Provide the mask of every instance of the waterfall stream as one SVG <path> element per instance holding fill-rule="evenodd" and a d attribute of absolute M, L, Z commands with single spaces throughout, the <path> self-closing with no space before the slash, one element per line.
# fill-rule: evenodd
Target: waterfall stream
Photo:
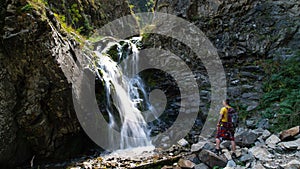
<path fill-rule="evenodd" d="M 145 89 L 142 79 L 137 75 L 138 71 L 139 51 L 137 46 L 140 40 L 140 36 L 129 40 L 122 41 L 123 45 L 121 45 L 118 41 L 106 46 L 103 50 L 100 45 L 95 52 L 97 56 L 97 67 L 96 71 L 97 77 L 103 81 L 106 94 L 106 108 L 109 118 L 109 124 L 110 128 L 119 129 L 121 135 L 119 149 L 125 149 L 139 147 L 151 146 L 150 135 L 149 137 L 150 130 L 146 122 L 140 109 L 143 107 L 147 109 L 153 109 L 146 95 Z M 118 57 L 119 57 L 117 62 L 112 59 L 107 53 L 113 45 L 117 45 Z M 109 138 L 109 144 L 116 144 L 116 138 Z M 117 110 L 117 118 L 115 113 Z M 110 135 L 108 132 L 108 138 Z"/>

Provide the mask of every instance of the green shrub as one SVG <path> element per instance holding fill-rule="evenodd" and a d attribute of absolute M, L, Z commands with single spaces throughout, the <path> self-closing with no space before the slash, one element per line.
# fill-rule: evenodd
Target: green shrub
<path fill-rule="evenodd" d="M 265 64 L 265 69 L 270 76 L 263 85 L 263 89 L 265 93 L 262 98 L 260 107 L 262 111 L 261 115 L 265 118 L 270 119 L 271 125 L 271 130 L 277 132 L 300 124 L 300 53 L 298 52 L 295 56 L 285 60 L 270 61 Z"/>
<path fill-rule="evenodd" d="M 21 8 L 22 13 L 23 12 L 27 12 L 32 11 L 33 7 L 32 4 L 27 4 Z"/>

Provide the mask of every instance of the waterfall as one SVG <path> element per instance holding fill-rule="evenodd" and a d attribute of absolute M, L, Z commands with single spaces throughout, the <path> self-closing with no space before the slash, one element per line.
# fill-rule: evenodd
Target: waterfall
<path fill-rule="evenodd" d="M 103 50 L 100 45 L 95 52 L 97 56 L 96 67 L 96 71 L 97 77 L 103 81 L 106 94 L 106 109 L 109 119 L 109 126 L 115 129 L 119 129 L 121 134 L 120 143 L 119 147 L 122 149 L 137 147 L 150 146 L 151 144 L 147 123 L 144 118 L 141 111 L 141 107 L 152 108 L 146 96 L 145 88 L 143 82 L 139 76 L 137 75 L 138 71 L 139 51 L 137 45 L 140 41 L 140 37 L 122 41 L 123 45 L 121 45 L 118 41 L 106 46 Z M 107 55 L 108 51 L 113 45 L 117 45 L 118 57 L 118 62 L 113 61 L 111 57 Z M 110 144 L 115 144 L 115 138 L 109 138 Z M 117 110 L 118 115 L 113 113 Z M 129 137 L 135 138 L 130 140 Z M 127 49 L 123 49 L 125 45 Z M 108 132 L 108 138 L 110 135 Z"/>

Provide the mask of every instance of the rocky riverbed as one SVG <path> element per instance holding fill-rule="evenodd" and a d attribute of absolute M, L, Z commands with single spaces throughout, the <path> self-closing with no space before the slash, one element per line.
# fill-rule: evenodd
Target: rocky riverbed
<path fill-rule="evenodd" d="M 166 149 L 150 147 L 135 148 L 124 150 L 120 150 L 110 153 L 96 155 L 93 157 L 84 157 L 68 163 L 43 165 L 42 168 L 69 168 L 74 169 L 123 168 L 152 168 L 175 169 L 185 168 L 204 169 L 215 168 L 238 169 L 252 168 L 257 169 L 275 169 L 279 168 L 288 169 L 300 169 L 300 141 L 299 126 L 295 127 L 277 134 L 261 128 L 256 129 L 238 128 L 235 136 L 237 145 L 236 157 L 232 159 L 230 148 L 230 141 L 225 141 L 221 143 L 222 154 L 217 156 L 214 152 L 215 145 L 214 138 L 207 139 L 199 137 L 199 141 L 197 143 L 191 144 L 184 139 L 178 140 L 178 144 Z"/>

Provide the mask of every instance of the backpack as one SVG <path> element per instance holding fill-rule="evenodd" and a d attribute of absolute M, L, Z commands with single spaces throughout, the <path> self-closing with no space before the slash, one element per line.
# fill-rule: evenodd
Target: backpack
<path fill-rule="evenodd" d="M 233 126 L 235 129 L 238 125 L 238 121 L 239 123 L 238 118 L 238 113 L 234 110 L 236 109 L 229 107 L 231 108 L 227 108 L 226 106 L 226 108 L 228 111 L 228 121 L 230 124 L 231 122 Z"/>

